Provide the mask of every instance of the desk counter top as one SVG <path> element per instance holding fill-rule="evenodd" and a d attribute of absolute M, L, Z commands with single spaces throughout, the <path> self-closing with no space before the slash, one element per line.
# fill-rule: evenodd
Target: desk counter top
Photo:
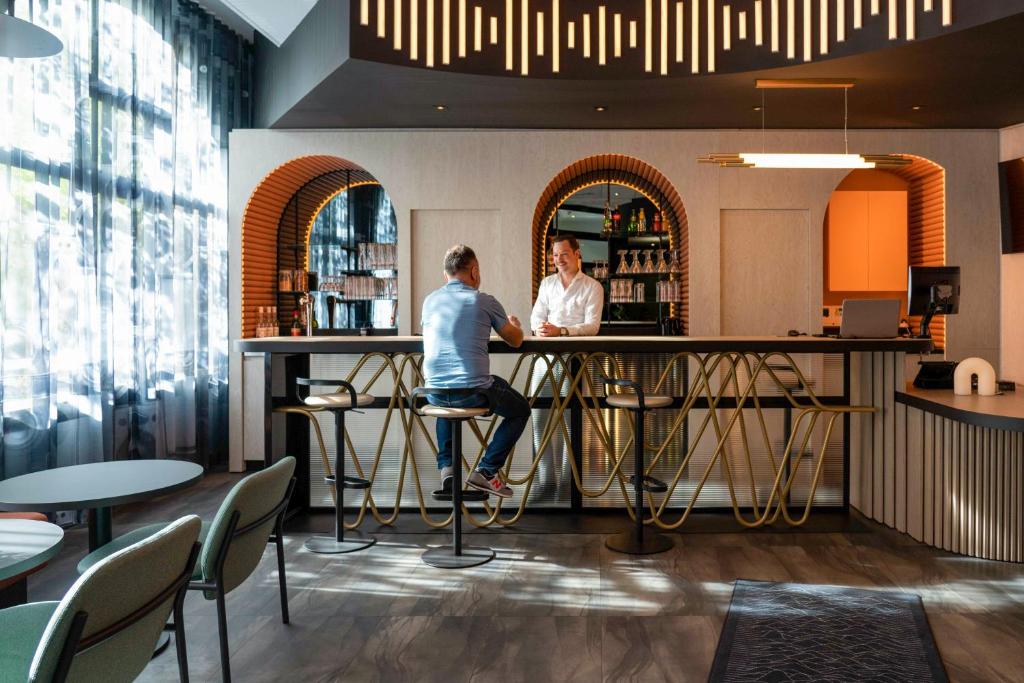
<path fill-rule="evenodd" d="M 750 336 L 710 337 L 604 336 L 546 338 L 527 336 L 520 347 L 512 348 L 497 337 L 491 337 L 489 348 L 491 353 L 549 352 L 554 353 L 590 352 L 603 351 L 615 353 L 673 353 L 687 351 L 698 353 L 727 352 L 843 353 L 848 352 L 887 352 L 924 353 L 931 349 L 931 341 L 927 339 L 839 339 L 803 336 L 799 337 Z M 422 336 L 302 336 L 298 337 L 272 337 L 235 340 L 234 349 L 239 352 L 272 353 L 318 353 L 421 352 Z"/>
<path fill-rule="evenodd" d="M 967 396 L 959 396 L 947 389 L 918 389 L 908 382 L 903 392 L 897 392 L 897 401 L 916 408 L 975 426 L 1019 432 L 1024 432 L 1024 389 L 993 396 L 981 396 L 974 394 Z"/>

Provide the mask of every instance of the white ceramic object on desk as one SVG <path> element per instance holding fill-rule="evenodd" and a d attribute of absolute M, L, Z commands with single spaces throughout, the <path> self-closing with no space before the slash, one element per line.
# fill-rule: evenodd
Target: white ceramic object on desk
<path fill-rule="evenodd" d="M 971 377 L 976 374 L 978 378 L 978 396 L 992 396 L 996 394 L 996 376 L 993 366 L 986 360 L 976 357 L 971 357 L 959 362 L 955 370 L 954 377 L 954 394 L 959 395 L 972 395 Z"/>

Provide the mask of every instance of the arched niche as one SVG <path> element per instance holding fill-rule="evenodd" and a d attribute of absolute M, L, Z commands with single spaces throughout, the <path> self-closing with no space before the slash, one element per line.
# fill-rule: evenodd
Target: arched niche
<path fill-rule="evenodd" d="M 689 253 L 687 217 L 682 199 L 672 183 L 656 168 L 638 159 L 620 154 L 603 154 L 583 158 L 566 167 L 552 178 L 538 200 L 532 222 L 532 270 L 533 298 L 536 299 L 540 281 L 550 273 L 547 255 L 552 220 L 561 205 L 580 190 L 591 186 L 609 184 L 625 186 L 641 194 L 652 202 L 662 214 L 671 249 L 679 249 L 682 271 L 678 276 L 682 286 L 682 302 L 671 306 L 671 315 L 682 321 L 684 334 L 689 332 Z"/>
<path fill-rule="evenodd" d="M 940 165 L 922 157 L 903 154 L 911 163 L 903 166 L 866 170 L 853 170 L 835 187 L 823 226 L 823 304 L 838 305 L 842 298 L 869 298 L 875 296 L 889 296 L 903 300 L 903 312 L 906 306 L 906 288 L 905 275 L 900 287 L 889 291 L 832 291 L 829 285 L 829 222 L 832 203 L 838 191 L 872 191 L 905 190 L 907 194 L 907 266 L 945 266 L 946 241 L 945 188 L 945 171 Z M 936 349 L 945 350 L 946 333 L 944 316 L 936 316 L 931 323 L 931 332 Z M 921 317 L 914 316 L 909 318 L 912 331 L 918 329 Z"/>
<path fill-rule="evenodd" d="M 357 164 L 337 156 L 311 155 L 297 158 L 279 166 L 265 176 L 252 192 L 243 213 L 241 232 L 241 337 L 251 337 L 255 335 L 259 307 L 279 306 L 279 318 L 284 312 L 278 302 L 278 268 L 305 268 L 308 256 L 306 246 L 312 221 L 328 200 L 349 184 L 376 183 L 374 176 Z"/>

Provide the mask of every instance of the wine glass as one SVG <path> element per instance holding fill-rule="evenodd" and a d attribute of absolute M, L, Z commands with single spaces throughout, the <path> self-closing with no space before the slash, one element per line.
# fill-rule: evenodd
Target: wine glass
<path fill-rule="evenodd" d="M 625 257 L 626 251 L 625 249 L 618 250 L 619 259 L 619 263 L 615 274 L 625 274 L 629 272 Z"/>
<path fill-rule="evenodd" d="M 652 259 L 653 249 L 644 249 L 643 254 L 644 258 L 643 273 L 654 273 L 655 271 Z"/>
<path fill-rule="evenodd" d="M 631 273 L 638 274 L 642 272 L 642 270 L 639 259 L 639 249 L 631 249 L 630 252 L 632 256 L 632 266 L 629 272 Z"/>
<path fill-rule="evenodd" d="M 662 274 L 667 274 L 669 269 L 668 264 L 666 260 L 667 249 L 657 249 L 658 257 L 658 264 L 657 262 L 656 272 Z"/>

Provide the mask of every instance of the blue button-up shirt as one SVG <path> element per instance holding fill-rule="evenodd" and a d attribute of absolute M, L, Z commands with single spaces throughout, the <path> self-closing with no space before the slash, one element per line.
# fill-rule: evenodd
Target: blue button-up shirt
<path fill-rule="evenodd" d="M 499 331 L 509 322 L 504 308 L 494 297 L 471 287 L 458 280 L 451 280 L 445 286 L 434 291 L 424 300 L 421 318 L 424 351 L 423 370 L 427 386 L 450 388 L 489 387 L 492 381 L 489 369 L 488 343 L 491 330 Z"/>

